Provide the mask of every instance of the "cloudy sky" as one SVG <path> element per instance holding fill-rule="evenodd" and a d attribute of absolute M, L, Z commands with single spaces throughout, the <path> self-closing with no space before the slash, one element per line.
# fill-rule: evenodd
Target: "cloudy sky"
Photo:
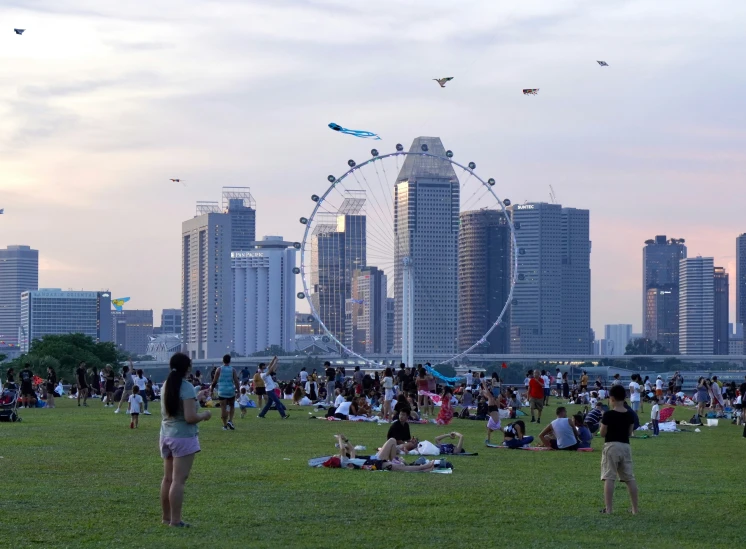
<path fill-rule="evenodd" d="M 731 290 L 734 295 L 735 237 L 746 230 L 746 111 L 744 107 L 746 2 L 719 0 L 555 0 L 508 2 L 465 0 L 127 0 L 4 0 L 0 6 L 0 209 L 0 246 L 26 243 L 40 250 L 41 286 L 83 289 L 110 288 L 115 294 L 132 296 L 131 308 L 160 308 L 180 306 L 180 223 L 193 215 L 196 200 L 219 200 L 222 186 L 250 186 L 258 206 L 258 235 L 279 234 L 292 241 L 303 237 L 298 217 L 310 214 L 309 194 L 325 190 L 327 173 L 343 173 L 347 158 L 366 158 L 370 142 L 336 134 L 325 126 L 330 122 L 376 131 L 385 138 L 376 146 L 385 152 L 420 135 L 440 136 L 447 147 L 477 163 L 481 175 L 497 179 L 500 194 L 515 201 L 549 201 L 549 183 L 561 204 L 591 210 L 593 327 L 599 333 L 605 323 L 631 323 L 641 329 L 641 245 L 657 233 L 686 239 L 690 256 L 712 256 L 731 273 Z M 440 89 L 431 78 L 455 76 L 446 89 Z M 540 87 L 538 97 L 523 97 L 523 87 Z M 599 68 L 596 59 L 606 60 L 611 67 Z M 186 187 L 168 180 L 181 177 Z M 21 37 L 12 28 L 28 29 Z"/>

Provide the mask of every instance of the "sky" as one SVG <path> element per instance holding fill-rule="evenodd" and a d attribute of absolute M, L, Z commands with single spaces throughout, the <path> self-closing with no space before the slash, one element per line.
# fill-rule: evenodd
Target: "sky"
<path fill-rule="evenodd" d="M 328 122 L 374 131 L 383 137 L 376 147 L 387 153 L 421 135 L 440 136 L 446 147 L 476 162 L 480 173 L 496 179 L 499 194 L 514 201 L 549 201 L 550 183 L 560 204 L 591 210 L 592 325 L 600 339 L 607 323 L 630 323 L 641 330 L 642 245 L 657 234 L 686 239 L 689 255 L 714 257 L 731 275 L 731 320 L 735 311 L 735 238 L 746 230 L 746 112 L 743 108 L 746 4 L 735 0 L 587 0 L 524 0 L 520 2 L 419 0 L 171 0 L 111 2 L 96 0 L 4 0 L 0 6 L 0 209 L 0 246 L 23 243 L 40 250 L 40 287 L 110 290 L 118 296 L 131 296 L 130 308 L 160 309 L 180 306 L 181 222 L 194 216 L 196 200 L 219 200 L 222 186 L 249 186 L 257 204 L 257 235 L 283 235 L 287 241 L 303 238 L 298 218 L 311 213 L 310 195 L 327 189 L 326 175 L 345 172 L 347 158 L 369 158 L 370 142 L 329 131 Z M 431 79 L 454 76 L 444 90 Z M 522 88 L 540 88 L 539 96 L 522 96 Z M 20 37 L 13 28 L 28 29 Z"/>

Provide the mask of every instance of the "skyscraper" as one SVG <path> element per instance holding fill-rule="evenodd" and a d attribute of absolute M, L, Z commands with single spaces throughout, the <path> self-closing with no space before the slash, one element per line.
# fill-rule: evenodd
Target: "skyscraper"
<path fill-rule="evenodd" d="M 746 233 L 742 233 L 736 240 L 736 323 L 746 324 Z"/>
<path fill-rule="evenodd" d="M 80 333 L 90 337 L 97 342 L 113 341 L 111 305 L 111 294 L 107 291 L 63 291 L 59 289 L 39 289 L 41 290 L 25 291 L 21 296 L 20 348 L 23 353 L 28 352 L 34 340 L 39 339 L 46 335 L 60 335 Z"/>
<path fill-rule="evenodd" d="M 293 272 L 296 262 L 296 252 L 292 242 L 285 242 L 281 236 L 265 236 L 263 240 L 253 243 L 255 247 L 250 251 L 235 251 L 231 253 L 233 284 L 233 312 L 234 348 L 237 353 L 247 356 L 275 345 L 286 351 L 295 351 L 295 276 Z"/>
<path fill-rule="evenodd" d="M 346 303 L 346 317 L 345 346 L 357 353 L 387 353 L 387 277 L 383 271 L 373 266 L 366 266 L 353 271 L 351 286 L 351 297 Z"/>
<path fill-rule="evenodd" d="M 366 265 L 366 216 L 360 213 L 365 203 L 365 193 L 350 192 L 336 213 L 319 215 L 312 234 L 311 251 L 311 280 L 313 291 L 310 297 L 320 319 L 329 331 L 341 342 L 345 342 L 345 305 L 347 300 L 351 298 L 351 283 L 354 270 L 359 269 Z"/>
<path fill-rule="evenodd" d="M 505 305 L 509 295 L 511 266 L 511 245 L 510 230 L 504 215 L 498 210 L 485 209 L 460 213 L 458 271 L 458 351 L 464 351 L 480 340 L 494 323 Z M 508 352 L 509 334 L 508 324 L 509 314 L 503 316 L 503 323 L 492 331 L 486 341 L 487 345 L 478 351 L 493 354 L 504 354 Z"/>
<path fill-rule="evenodd" d="M 684 354 L 709 354 L 713 353 L 714 331 L 714 258 L 696 258 L 681 259 L 679 269 L 679 329 L 679 353 Z"/>
<path fill-rule="evenodd" d="M 528 203 L 509 207 L 514 222 L 518 252 L 518 272 L 510 318 L 510 353 L 591 353 L 589 212 L 556 204 L 540 203 Z"/>
<path fill-rule="evenodd" d="M 222 187 L 223 210 L 231 217 L 231 251 L 243 251 L 252 250 L 254 242 L 256 239 L 256 204 L 252 196 L 248 187 Z"/>
<path fill-rule="evenodd" d="M 38 289 L 38 251 L 23 245 L 12 245 L 0 250 L 0 341 L 7 345 L 19 345 L 19 329 L 21 325 L 21 294 L 26 291 Z"/>
<path fill-rule="evenodd" d="M 138 355 L 144 355 L 153 332 L 153 310 L 122 310 L 112 312 L 113 317 L 112 322 L 113 340 L 119 349 Z"/>
<path fill-rule="evenodd" d="M 653 239 L 647 240 L 643 249 L 643 336 L 651 340 L 657 341 L 671 353 L 676 354 L 679 350 L 679 270 L 680 260 L 686 258 L 687 250 L 683 239 L 667 239 L 665 235 L 658 235 Z"/>
<path fill-rule="evenodd" d="M 610 325 L 606 324 L 604 330 L 605 346 L 606 352 L 601 354 L 614 355 L 624 355 L 626 347 L 632 338 L 632 324 L 616 324 Z"/>
<path fill-rule="evenodd" d="M 723 267 L 714 267 L 714 328 L 713 353 L 719 355 L 729 355 L 729 350 L 729 276 Z"/>
<path fill-rule="evenodd" d="M 158 333 L 163 334 L 181 334 L 182 330 L 182 313 L 181 309 L 163 309 L 161 315 L 160 328 Z"/>
<path fill-rule="evenodd" d="M 386 343 L 387 347 L 385 352 L 389 353 L 392 351 L 394 343 L 394 330 L 395 322 L 394 318 L 395 312 L 395 301 L 393 297 L 387 297 L 386 302 Z"/>
<path fill-rule="evenodd" d="M 460 189 L 459 181 L 451 164 L 436 158 L 413 155 L 406 158 L 396 180 L 394 200 L 394 270 L 395 311 L 394 350 L 401 353 L 402 341 L 402 327 L 404 258 L 410 258 L 413 283 L 413 348 L 415 353 L 452 353 L 456 350 L 457 320 L 459 203 Z M 446 151 L 439 137 L 417 137 L 412 144 L 409 152 L 420 152 L 425 144 L 433 155 L 445 156 Z"/>
<path fill-rule="evenodd" d="M 232 320 L 231 230 L 231 219 L 228 213 L 207 213 L 182 222 L 182 333 L 185 352 L 193 359 L 218 358 L 231 351 L 233 331 Z"/>

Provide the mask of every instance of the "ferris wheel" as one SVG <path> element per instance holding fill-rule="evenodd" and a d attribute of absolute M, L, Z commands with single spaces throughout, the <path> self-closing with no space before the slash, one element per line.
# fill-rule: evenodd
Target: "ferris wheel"
<path fill-rule="evenodd" d="M 341 176 L 328 175 L 326 191 L 309 196 L 314 204 L 310 215 L 299 220 L 305 227 L 302 242 L 294 244 L 300 251 L 300 265 L 294 272 L 301 275 L 303 290 L 296 297 L 307 300 L 310 313 L 324 333 L 324 341 L 334 342 L 340 352 L 375 365 L 372 355 L 400 354 L 404 363 L 413 364 L 415 354 L 439 364 L 455 361 L 474 351 L 489 352 L 490 343 L 496 336 L 507 337 L 505 316 L 512 302 L 519 257 L 514 225 L 508 210 L 511 201 L 498 198 L 493 177 L 486 180 L 477 175 L 475 162 L 459 163 L 452 152 L 444 148 L 439 138 L 417 137 L 408 152 L 398 143 L 395 152 L 384 154 L 373 148 L 369 159 L 359 163 L 348 159 L 348 169 Z"/>

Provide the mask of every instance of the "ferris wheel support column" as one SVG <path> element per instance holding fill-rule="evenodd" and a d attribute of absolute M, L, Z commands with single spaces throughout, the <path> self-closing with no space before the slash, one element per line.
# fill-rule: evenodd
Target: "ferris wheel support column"
<path fill-rule="evenodd" d="M 402 360 L 408 367 L 412 367 L 413 363 L 413 350 L 414 344 L 413 339 L 413 325 L 414 307 L 411 262 L 408 257 L 403 259 L 402 315 Z"/>
<path fill-rule="evenodd" d="M 408 323 L 408 328 L 409 332 L 408 337 L 408 359 L 407 363 L 410 367 L 414 367 L 414 282 L 412 270 L 410 265 L 407 276 L 409 281 L 408 288 L 409 289 L 408 296 L 408 302 L 409 300 L 408 309 L 409 314 Z"/>

